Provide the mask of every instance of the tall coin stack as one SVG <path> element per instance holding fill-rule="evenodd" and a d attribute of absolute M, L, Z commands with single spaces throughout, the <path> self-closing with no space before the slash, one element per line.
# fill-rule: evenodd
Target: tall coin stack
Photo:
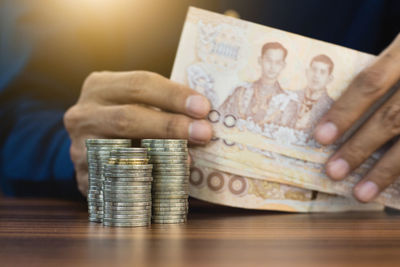
<path fill-rule="evenodd" d="M 102 170 L 103 166 L 108 160 L 111 150 L 116 148 L 123 147 L 131 147 L 131 139 L 86 139 L 87 155 L 89 181 L 87 196 L 88 205 L 89 221 L 96 222 L 101 222 L 103 217 L 103 191 L 102 189 L 104 178 L 102 175 Z"/>
<path fill-rule="evenodd" d="M 141 143 L 142 147 L 147 147 L 150 158 L 150 163 L 153 164 L 153 172 L 152 195 L 153 202 L 152 207 L 152 223 L 183 223 L 187 221 L 188 205 L 188 195 L 189 191 L 188 186 L 189 177 L 190 169 L 189 171 L 188 155 L 187 140 L 169 139 L 143 139 Z"/>
<path fill-rule="evenodd" d="M 108 226 L 128 227 L 141 226 L 146 226 L 151 224 L 151 215 L 152 197 L 151 193 L 152 181 L 152 165 L 147 163 L 149 161 L 146 148 L 119 148 L 111 151 L 108 163 L 104 165 L 103 174 L 105 178 L 104 185 L 104 210 L 103 225 Z"/>

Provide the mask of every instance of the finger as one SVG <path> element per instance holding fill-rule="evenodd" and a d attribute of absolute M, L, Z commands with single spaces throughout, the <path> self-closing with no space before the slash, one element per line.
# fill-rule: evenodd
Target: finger
<path fill-rule="evenodd" d="M 387 92 L 396 82 L 400 76 L 400 35 L 398 35 L 391 45 L 384 50 L 377 58 L 374 64 L 364 70 L 359 74 L 355 78 L 342 95 L 332 106 L 330 110 L 325 114 L 316 127 L 314 133 L 315 139 L 320 143 L 325 145 L 333 143 L 359 119 L 373 103 Z"/>
<path fill-rule="evenodd" d="M 87 196 L 89 184 L 88 179 L 88 172 L 86 171 L 80 171 L 82 172 L 77 172 L 77 176 L 76 179 L 78 187 L 78 189 L 83 196 Z"/>
<path fill-rule="evenodd" d="M 93 74 L 85 83 L 84 88 L 90 88 L 82 91 L 89 91 L 82 97 L 87 99 L 90 98 L 96 99 L 98 103 L 111 104 L 124 104 L 141 103 L 157 107 L 167 111 L 186 114 L 195 118 L 204 118 L 210 110 L 210 104 L 207 98 L 187 86 L 174 82 L 162 76 L 155 73 L 143 71 L 134 71 L 132 72 L 108 72 Z"/>
<path fill-rule="evenodd" d="M 212 136 L 212 129 L 210 124 L 204 120 L 195 120 L 184 115 L 171 113 L 163 112 L 137 105 L 122 105 L 118 106 L 104 106 L 99 109 L 96 115 L 91 122 L 92 127 L 91 131 L 95 130 L 107 137 L 116 137 L 137 139 L 148 138 L 167 138 L 188 139 L 191 143 L 204 144 L 208 142 Z"/>
<path fill-rule="evenodd" d="M 363 202 L 367 202 L 373 200 L 377 195 L 391 184 L 397 179 L 400 178 L 400 166 L 399 162 L 400 154 L 400 142 L 397 142 L 380 160 L 368 174 L 354 187 L 353 192 L 357 199 Z"/>
<path fill-rule="evenodd" d="M 393 95 L 393 97 L 386 103 L 363 125 L 361 129 L 344 144 L 340 148 L 328 161 L 326 165 L 326 171 L 327 175 L 336 180 L 344 179 L 350 172 L 359 166 L 376 150 L 394 137 L 400 134 L 400 90 Z"/>

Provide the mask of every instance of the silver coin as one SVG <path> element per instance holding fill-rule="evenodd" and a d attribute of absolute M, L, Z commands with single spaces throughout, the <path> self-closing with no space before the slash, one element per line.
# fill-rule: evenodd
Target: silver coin
<path fill-rule="evenodd" d="M 154 213 L 163 212 L 168 212 L 183 211 L 187 212 L 188 210 L 188 206 L 176 206 L 160 207 L 154 206 L 153 205 L 152 210 Z"/>
<path fill-rule="evenodd" d="M 155 156 L 179 156 L 186 157 L 188 156 L 188 152 L 172 152 L 156 151 L 148 151 L 148 155 L 149 153 L 150 157 Z"/>
<path fill-rule="evenodd" d="M 147 206 L 152 205 L 152 203 L 151 201 L 147 201 L 139 202 L 140 201 L 135 202 L 131 202 L 127 203 L 121 202 L 105 201 L 104 204 L 105 209 L 107 207 L 143 207 Z"/>
<path fill-rule="evenodd" d="M 161 215 L 165 214 L 166 216 L 167 214 L 174 215 L 178 215 L 183 214 L 188 212 L 188 206 L 182 206 L 180 207 L 164 207 L 162 208 L 158 207 L 154 207 L 152 208 L 152 212 L 155 214 Z"/>
<path fill-rule="evenodd" d="M 165 147 L 160 148 L 162 147 L 155 148 L 149 147 L 148 150 L 148 155 L 150 156 L 159 153 L 178 153 L 182 155 L 185 155 L 185 153 L 187 154 L 189 150 L 187 149 L 189 148 L 181 148 L 173 147 L 169 148 Z"/>
<path fill-rule="evenodd" d="M 180 180 L 176 180 L 160 179 L 154 179 L 154 180 L 152 183 L 152 188 L 158 188 L 171 187 L 169 188 L 178 187 L 188 187 L 189 185 L 189 184 L 188 180 L 184 179 Z"/>
<path fill-rule="evenodd" d="M 152 205 L 152 207 L 159 208 L 176 207 L 189 207 L 189 205 L 188 200 L 180 201 L 179 202 L 175 201 L 174 202 L 170 201 L 160 201 L 156 199 L 154 199 Z M 180 199 L 175 199 L 178 200 Z"/>
<path fill-rule="evenodd" d="M 105 171 L 104 173 L 104 177 L 111 178 L 124 178 L 141 177 L 147 177 L 152 176 L 152 173 L 150 172 L 111 172 Z"/>
<path fill-rule="evenodd" d="M 140 222 L 145 222 L 150 220 L 149 216 L 140 216 L 142 217 L 133 218 L 135 217 L 131 218 L 127 217 L 123 218 L 103 218 L 103 221 L 106 222 L 123 222 L 127 223 Z"/>
<path fill-rule="evenodd" d="M 110 222 L 103 222 L 104 227 L 105 226 L 112 227 L 142 227 L 149 226 L 150 224 L 150 222 L 146 222 L 130 223 L 111 222 Z"/>
<path fill-rule="evenodd" d="M 185 219 L 186 217 L 185 213 L 184 215 L 180 214 L 176 215 L 160 215 L 156 214 L 158 215 L 152 215 L 152 219 Z"/>
<path fill-rule="evenodd" d="M 128 178 L 143 177 L 147 177 L 152 176 L 152 172 L 104 172 L 104 178 Z"/>
<path fill-rule="evenodd" d="M 190 172 L 188 171 L 158 171 L 153 173 L 153 177 L 157 177 L 157 178 L 161 177 L 165 179 L 166 176 L 189 176 L 190 174 Z"/>
<path fill-rule="evenodd" d="M 153 169 L 160 168 L 166 168 L 181 169 L 185 169 L 191 166 L 188 165 L 190 164 L 179 162 L 177 163 L 166 163 L 168 164 L 153 163 Z"/>
<path fill-rule="evenodd" d="M 146 183 L 151 184 L 151 181 L 141 182 L 143 181 L 138 181 L 122 182 L 110 181 L 106 180 L 105 182 L 104 180 L 104 185 L 107 186 L 138 186 L 136 185 Z"/>
<path fill-rule="evenodd" d="M 189 161 L 188 156 L 154 156 L 154 155 L 150 157 L 149 162 L 150 163 L 161 163 L 168 162 L 166 163 L 173 161 L 178 161 L 178 163 L 188 163 Z"/>
<path fill-rule="evenodd" d="M 161 179 L 157 178 L 159 179 L 154 179 L 152 183 L 152 187 L 156 187 L 171 186 L 189 186 L 189 180 L 187 179 L 182 179 L 178 180 L 174 179 Z"/>
<path fill-rule="evenodd" d="M 122 212 L 124 213 L 117 213 L 119 214 L 113 213 L 107 213 L 103 214 L 103 219 L 115 219 L 113 220 L 120 219 L 149 219 L 151 216 L 151 212 L 143 213 L 135 213 L 129 212 L 131 213 Z"/>
<path fill-rule="evenodd" d="M 185 192 L 185 194 L 187 194 L 189 193 L 189 189 L 187 188 L 155 188 L 156 189 L 152 189 L 151 191 L 154 197 L 155 196 L 159 196 L 161 194 L 177 194 L 177 192 Z"/>
<path fill-rule="evenodd" d="M 131 139 L 86 139 L 85 142 L 85 144 L 90 145 L 101 145 L 103 146 L 109 144 L 122 144 L 131 145 L 132 143 Z"/>
<path fill-rule="evenodd" d="M 139 202 L 149 201 L 153 200 L 149 197 L 143 198 L 136 198 L 118 197 L 105 197 L 104 200 L 107 201 L 113 202 L 128 203 L 134 203 Z"/>
<path fill-rule="evenodd" d="M 185 204 L 188 205 L 188 200 L 186 199 L 164 199 L 156 198 L 152 200 L 152 205 L 155 206 L 166 206 L 181 205 Z"/>
<path fill-rule="evenodd" d="M 144 177 L 126 178 L 109 178 L 105 180 L 105 183 L 108 182 L 116 183 L 121 182 L 149 182 L 153 181 L 153 179 L 150 175 L 150 177 Z"/>
<path fill-rule="evenodd" d="M 121 154 L 138 153 L 145 153 L 147 152 L 146 148 L 140 147 L 128 147 L 126 148 L 120 148 L 112 150 L 111 154 L 112 153 L 113 155 L 114 153 L 116 154 L 120 153 Z"/>
<path fill-rule="evenodd" d="M 124 189 L 114 190 L 104 189 L 103 191 L 105 196 L 116 195 L 123 194 L 130 195 L 134 195 L 149 194 L 151 191 L 151 189 L 144 189 L 138 190 L 140 189 L 134 190 L 122 190 Z"/>
<path fill-rule="evenodd" d="M 152 200 L 160 200 L 158 201 L 173 199 L 181 199 L 183 200 L 188 198 L 188 194 L 184 195 L 153 195 Z"/>
<path fill-rule="evenodd" d="M 150 159 L 149 162 L 151 164 L 153 164 L 153 168 L 158 168 L 156 167 L 166 165 L 177 164 L 188 165 L 189 163 L 187 159 L 185 160 L 160 160 Z"/>
<path fill-rule="evenodd" d="M 146 217 L 145 218 L 139 219 L 114 219 L 104 218 L 103 221 L 104 225 L 111 223 L 144 223 L 148 222 L 148 223 L 152 220 L 148 220 L 150 219 Z"/>
<path fill-rule="evenodd" d="M 105 207 L 103 211 L 107 213 L 113 214 L 113 213 L 117 214 L 119 213 L 138 214 L 143 214 L 151 212 L 151 205 L 147 206 L 143 206 L 139 207 L 138 206 L 132 207 L 109 207 Z"/>
<path fill-rule="evenodd" d="M 181 144 L 177 144 L 169 143 L 163 144 L 160 143 L 156 144 L 144 144 L 141 146 L 149 150 L 153 150 L 153 149 L 157 150 L 162 151 L 162 149 L 188 149 L 187 145 Z M 178 150 L 177 152 L 179 152 Z"/>
<path fill-rule="evenodd" d="M 145 170 L 152 169 L 152 164 L 133 165 L 121 165 L 105 164 L 104 166 L 104 170 L 107 171 L 112 171 L 116 169 L 119 170 Z"/>
<path fill-rule="evenodd" d="M 144 143 L 183 143 L 187 144 L 188 141 L 185 139 L 142 139 L 141 142 Z"/>
<path fill-rule="evenodd" d="M 147 211 L 151 209 L 151 205 L 146 205 L 148 206 L 142 206 L 124 207 L 112 206 L 108 206 L 104 208 L 105 211 L 114 212 L 120 212 L 118 211 L 124 212 L 128 212 L 143 211 Z"/>
<path fill-rule="evenodd" d="M 136 220 L 148 219 L 149 217 L 149 215 L 147 214 L 106 214 L 103 216 L 103 220 L 106 219 L 124 219 L 129 220 L 133 219 Z"/>
<path fill-rule="evenodd" d="M 149 210 L 145 210 L 139 211 L 140 210 L 130 211 L 113 211 L 105 210 L 103 216 L 103 218 L 125 218 L 120 216 L 131 216 L 131 219 L 136 217 L 132 217 L 133 216 L 141 216 L 136 218 L 147 217 L 150 217 L 152 213 L 151 209 L 147 209 Z M 128 218 L 130 217 L 125 217 Z"/>
<path fill-rule="evenodd" d="M 161 192 L 159 193 L 166 192 L 170 192 L 168 193 L 175 192 L 184 192 L 188 193 L 189 191 L 189 187 L 187 186 L 184 186 L 180 187 L 153 187 L 151 190 L 152 194 L 153 193 Z"/>
<path fill-rule="evenodd" d="M 187 222 L 187 219 L 174 219 L 176 220 L 172 219 L 152 219 L 152 222 L 156 224 L 178 224 Z"/>
<path fill-rule="evenodd" d="M 114 155 L 107 157 L 107 161 L 111 160 L 114 161 L 120 161 L 118 160 L 125 161 L 133 161 L 133 162 L 137 161 L 139 165 L 140 164 L 142 164 L 139 162 L 144 161 L 149 159 L 149 158 L 147 154 L 132 154 L 128 155 Z"/>
<path fill-rule="evenodd" d="M 157 168 L 153 168 L 152 172 L 155 173 L 167 173 L 167 174 L 171 172 L 179 172 L 190 173 L 190 169 L 189 166 L 183 167 L 182 167 L 158 166 Z"/>
<path fill-rule="evenodd" d="M 131 191 L 140 190 L 138 191 L 145 190 L 151 190 L 152 187 L 150 183 L 149 185 L 131 186 L 114 186 L 104 185 L 103 191 L 104 190 L 112 190 L 110 191 L 117 190 L 133 190 Z"/>
<path fill-rule="evenodd" d="M 160 175 L 156 174 L 158 175 L 153 175 L 153 178 L 156 179 L 174 180 L 181 180 L 188 179 L 189 177 L 189 175 L 168 175 L 170 174 L 164 175 Z"/>
<path fill-rule="evenodd" d="M 179 183 L 170 183 L 167 182 L 163 183 L 153 183 L 152 188 L 153 189 L 168 189 L 172 190 L 181 188 L 187 190 L 185 189 L 189 189 L 189 184 L 187 182 Z"/>
<path fill-rule="evenodd" d="M 151 193 L 150 191 L 146 191 L 145 193 L 132 194 L 132 192 L 128 192 L 130 191 L 126 192 L 107 192 L 107 194 L 103 196 L 110 198 L 115 197 L 138 198 L 151 197 Z"/>
<path fill-rule="evenodd" d="M 153 219 L 179 219 L 179 218 L 183 219 L 187 217 L 187 212 L 185 211 L 178 211 L 174 212 L 168 212 L 156 213 L 154 212 L 152 216 Z M 104 219 L 104 214 L 103 217 Z"/>
<path fill-rule="evenodd" d="M 165 191 L 159 192 L 161 191 L 155 191 L 157 192 L 152 192 L 152 196 L 154 197 L 158 197 L 163 198 L 164 196 L 167 197 L 175 196 L 178 197 L 183 197 L 189 194 L 188 193 L 187 191 L 176 191 L 168 192 L 170 191 Z"/>

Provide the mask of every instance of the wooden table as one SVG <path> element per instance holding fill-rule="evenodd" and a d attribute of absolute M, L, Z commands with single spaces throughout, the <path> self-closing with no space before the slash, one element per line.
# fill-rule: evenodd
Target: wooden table
<path fill-rule="evenodd" d="M 209 266 L 289 266 L 383 266 L 387 265 L 400 266 L 400 213 L 390 212 L 322 214 L 288 214 L 284 213 L 251 211 L 216 206 L 192 200 L 188 223 L 181 225 L 153 225 L 148 228 L 109 228 L 87 221 L 86 203 L 82 202 L 65 201 L 46 199 L 0 199 L 0 266 L 155 266 Z"/>

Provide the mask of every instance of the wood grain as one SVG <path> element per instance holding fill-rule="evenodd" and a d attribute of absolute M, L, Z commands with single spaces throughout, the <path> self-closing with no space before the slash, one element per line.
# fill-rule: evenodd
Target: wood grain
<path fill-rule="evenodd" d="M 169 266 L 342 266 L 400 266 L 400 213 L 392 212 L 321 214 L 292 214 L 243 210 L 212 205 L 192 199 L 188 223 L 180 225 L 153 225 L 147 228 L 107 228 L 95 223 L 87 222 L 86 203 L 46 199 L 4 199 L 0 200 L 0 266 Z"/>

